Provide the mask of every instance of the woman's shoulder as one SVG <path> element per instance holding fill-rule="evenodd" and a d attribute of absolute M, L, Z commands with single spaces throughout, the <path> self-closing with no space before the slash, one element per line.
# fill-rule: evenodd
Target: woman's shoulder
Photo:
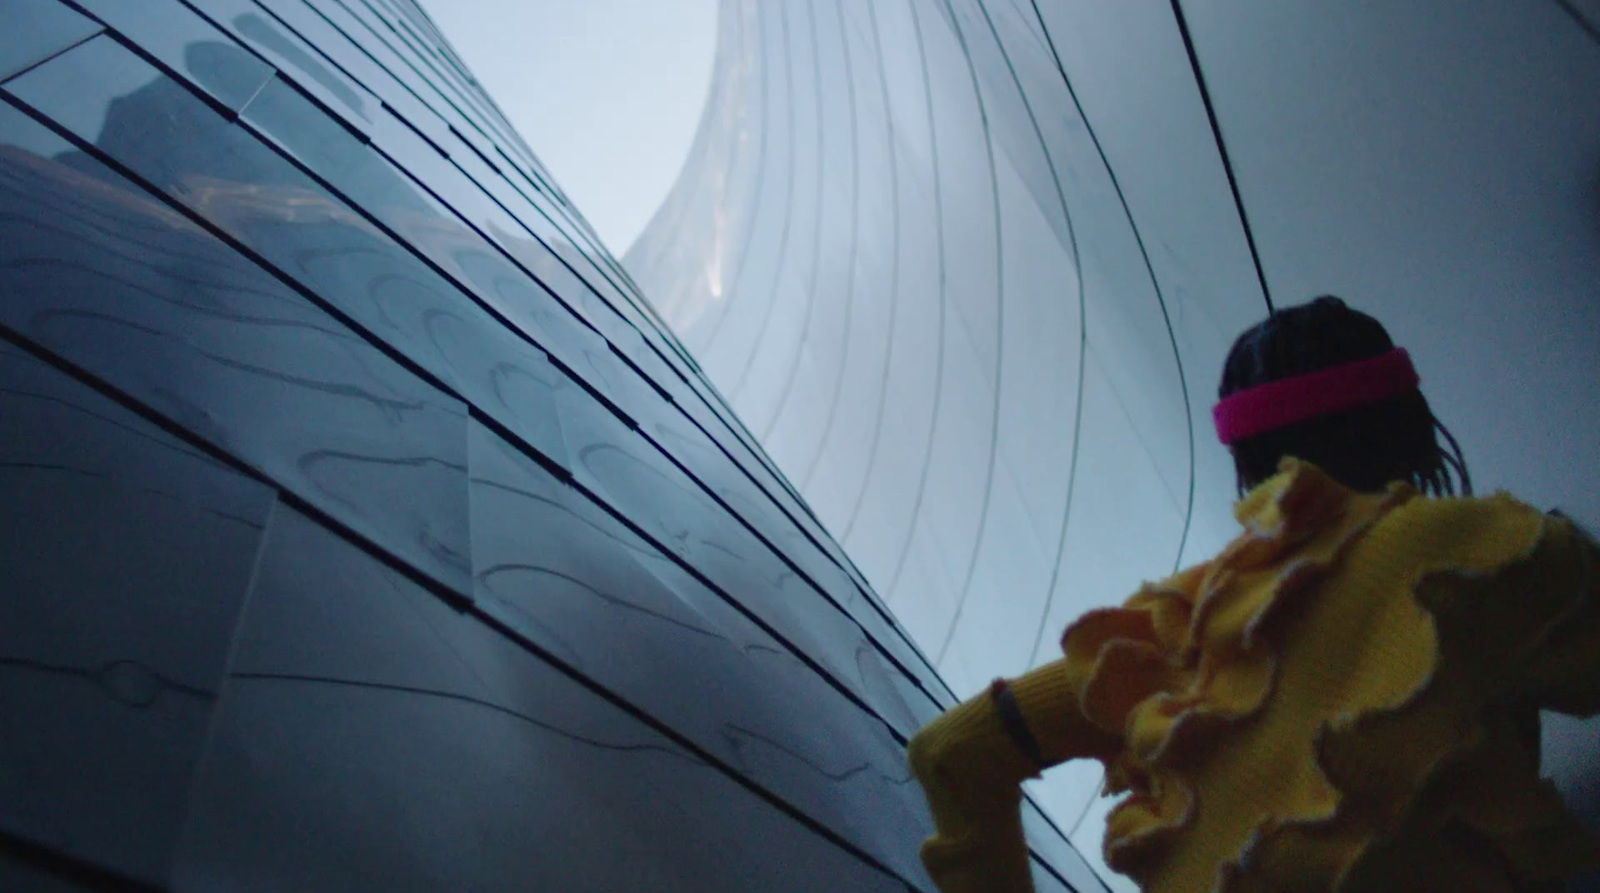
<path fill-rule="evenodd" d="M 1354 515 L 1369 515 L 1371 532 L 1378 538 L 1418 539 L 1420 546 L 1441 538 L 1467 542 L 1511 539 L 1529 545 L 1549 531 L 1579 529 L 1558 512 L 1548 513 L 1503 490 L 1484 496 L 1426 496 L 1406 482 L 1392 482 L 1383 493 L 1358 493 L 1338 483 L 1311 463 L 1285 458 L 1278 474 L 1244 497 L 1234 509 L 1246 535 L 1287 528 L 1309 532 L 1336 527 Z"/>
<path fill-rule="evenodd" d="M 1443 539 L 1468 544 L 1520 543 L 1524 550 L 1551 536 L 1564 538 L 1578 532 L 1578 528 L 1562 515 L 1544 511 L 1503 490 L 1484 496 L 1416 497 L 1395 508 L 1374 531 L 1376 535 L 1416 539 L 1421 546 Z"/>

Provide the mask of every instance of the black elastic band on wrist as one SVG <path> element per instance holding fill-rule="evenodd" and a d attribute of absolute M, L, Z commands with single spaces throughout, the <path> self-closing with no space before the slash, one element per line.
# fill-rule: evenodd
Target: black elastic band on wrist
<path fill-rule="evenodd" d="M 1019 750 L 1038 767 L 1043 768 L 1045 763 L 1039 743 L 1029 729 L 1014 694 L 1004 679 L 996 679 L 990 688 L 991 698 L 998 712 L 1004 731 Z"/>

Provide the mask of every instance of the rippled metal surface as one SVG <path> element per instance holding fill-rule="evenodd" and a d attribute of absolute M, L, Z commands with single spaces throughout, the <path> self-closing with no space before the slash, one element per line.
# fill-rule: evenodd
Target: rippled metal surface
<path fill-rule="evenodd" d="M 899 624 L 509 126 L 423 14 L 407 0 L 0 0 L 0 520 L 0 868 L 0 886 L 71 889 L 133 883 L 172 889 L 928 890 L 916 853 L 930 820 L 904 765 L 904 738 L 954 698 Z M 1030 809 L 1036 869 L 1046 885 L 1093 878 L 1061 831 Z"/>
<path fill-rule="evenodd" d="M 1381 318 L 1416 357 L 1436 412 L 1460 435 L 1480 491 L 1504 486 L 1525 499 L 1600 519 L 1590 457 L 1600 445 L 1600 421 L 1583 396 L 1600 384 L 1600 245 L 1595 235 L 1600 106 L 1580 100 L 1600 87 L 1600 47 L 1593 4 L 1428 2 L 1397 7 L 1267 2 L 1074 3 L 1045 0 L 725 0 L 711 97 L 682 177 L 625 262 L 697 359 L 958 695 L 1054 657 L 1061 628 L 1086 608 L 1119 601 L 1145 580 L 1207 557 L 1232 534 L 1233 465 L 1210 434 L 1209 411 L 1223 356 L 1236 333 L 1279 306 L 1334 292 Z M 1033 789 L 1084 852 L 1097 853 L 1105 810 L 1096 769 L 1071 765 Z M 1593 791 L 1594 728 L 1558 734 L 1551 769 L 1570 792 Z"/>

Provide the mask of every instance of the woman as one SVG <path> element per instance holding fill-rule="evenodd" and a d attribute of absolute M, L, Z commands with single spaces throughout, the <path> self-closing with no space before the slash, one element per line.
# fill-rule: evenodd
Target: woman
<path fill-rule="evenodd" d="M 1600 704 L 1600 550 L 1570 523 L 1502 496 L 1470 499 L 1470 482 L 1456 442 L 1434 419 L 1408 359 L 1376 321 L 1329 296 L 1278 313 L 1239 336 L 1226 362 L 1214 421 L 1235 460 L 1242 499 L 1234 509 L 1244 531 L 1211 561 L 1144 587 L 1120 608 L 1091 611 L 1065 630 L 1062 659 L 992 687 L 928 725 L 910 743 L 909 761 L 929 800 L 938 833 L 922 846 L 923 862 L 945 893 L 1032 890 L 1018 814 L 1021 780 L 1068 759 L 1095 758 L 1105 763 L 1107 792 L 1130 794 L 1107 818 L 1105 860 L 1149 891 L 1560 890 L 1564 876 L 1600 865 L 1600 848 L 1538 776 L 1538 709 L 1593 715 Z"/>

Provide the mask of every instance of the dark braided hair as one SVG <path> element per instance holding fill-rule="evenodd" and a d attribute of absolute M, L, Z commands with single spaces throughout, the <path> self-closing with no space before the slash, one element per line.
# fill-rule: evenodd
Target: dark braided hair
<path fill-rule="evenodd" d="M 1241 494 L 1275 473 L 1281 457 L 1290 456 L 1312 463 L 1346 486 L 1361 492 L 1380 492 L 1392 481 L 1406 480 L 1426 494 L 1472 493 L 1471 482 L 1458 442 L 1436 418 L 1419 390 L 1340 413 L 1317 417 L 1241 440 L 1231 445 Z M 1323 296 L 1303 305 L 1283 309 L 1239 335 L 1226 360 L 1218 395 L 1223 398 L 1246 388 L 1383 354 L 1395 346 L 1383 326 L 1370 316 L 1352 309 L 1337 297 Z M 1440 447 L 1436 432 L 1449 442 L 1449 452 Z"/>

